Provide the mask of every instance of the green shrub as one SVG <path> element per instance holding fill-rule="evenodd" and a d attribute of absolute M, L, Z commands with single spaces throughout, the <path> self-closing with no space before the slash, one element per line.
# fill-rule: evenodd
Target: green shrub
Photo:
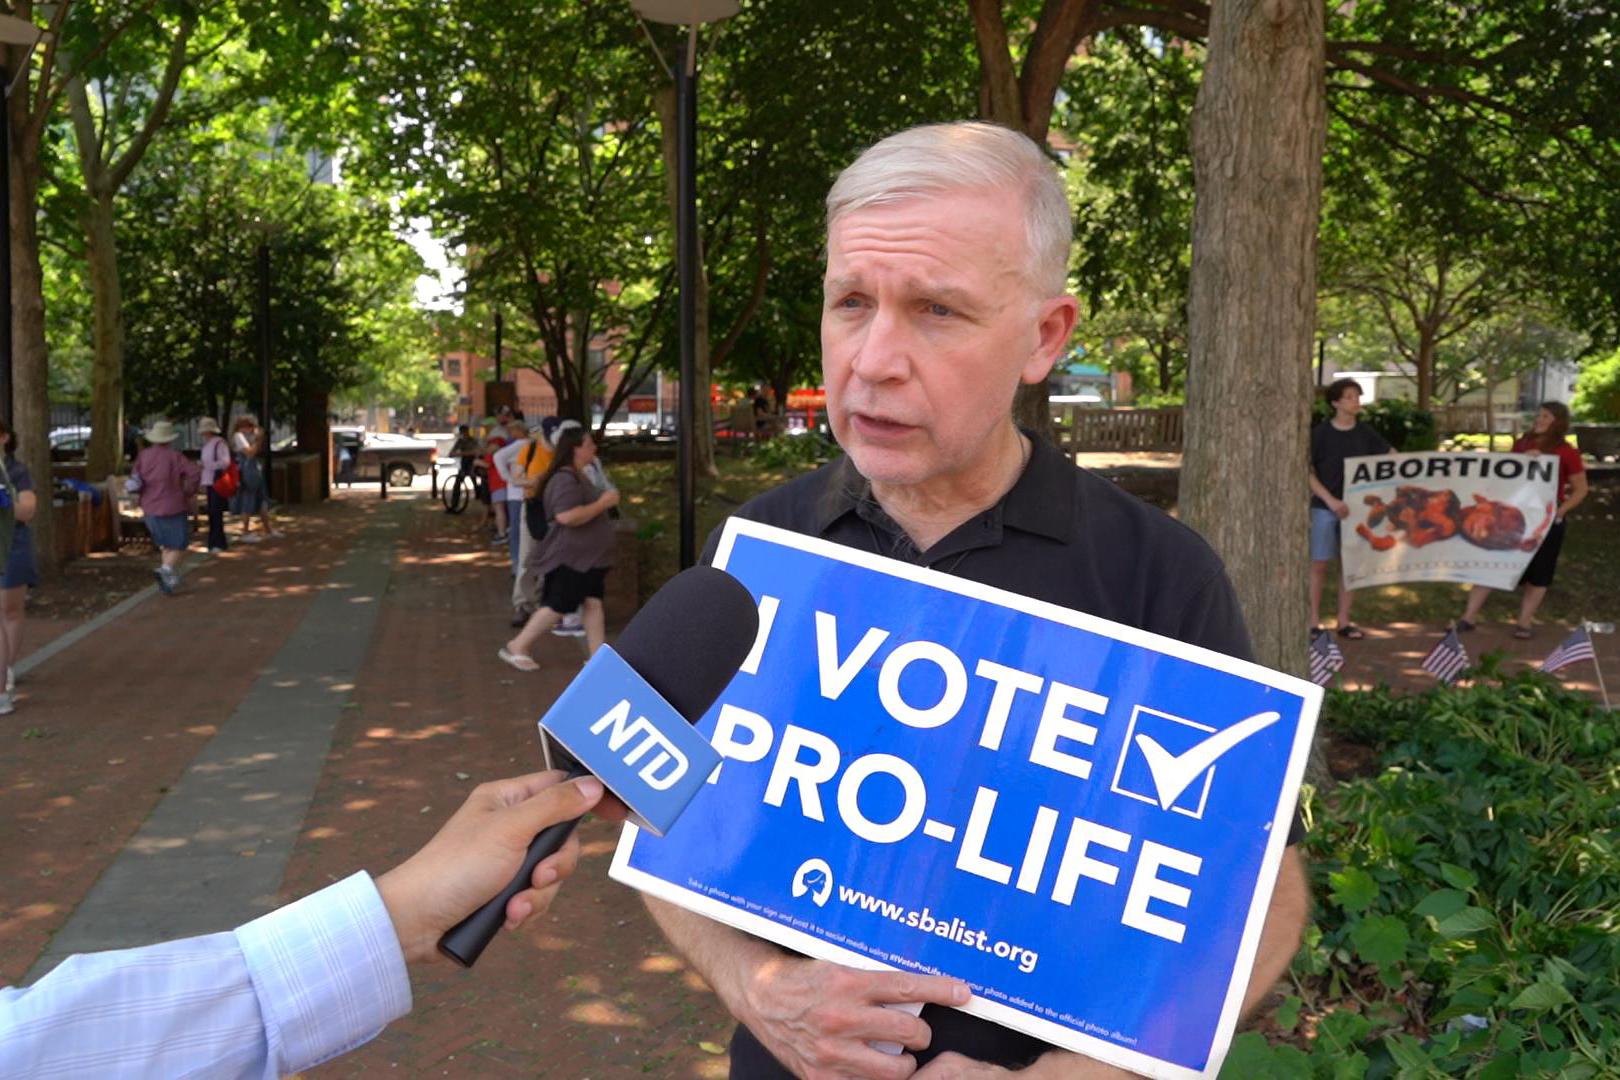
<path fill-rule="evenodd" d="M 815 432 L 796 435 L 782 434 L 760 444 L 754 454 L 756 462 L 765 468 L 780 469 L 809 467 L 825 462 L 840 452 L 837 446 Z"/>
<path fill-rule="evenodd" d="M 1582 364 L 1571 406 L 1576 416 L 1588 422 L 1620 422 L 1620 349 L 1607 357 L 1592 359 Z"/>
<path fill-rule="evenodd" d="M 1402 697 L 1385 690 L 1329 694 L 1323 713 L 1327 732 L 1383 750 L 1380 773 L 1307 794 L 1302 805 L 1311 828 L 1305 847 L 1318 903 L 1315 921 L 1293 968 L 1300 995 L 1287 999 L 1276 1020 L 1299 1046 L 1269 1046 L 1256 1035 L 1236 1042 L 1225 1075 L 1514 1077 L 1620 1077 L 1620 725 L 1585 698 L 1534 672 L 1498 679 L 1491 660 L 1482 665 L 1482 685 Z"/>
<path fill-rule="evenodd" d="M 1438 423 L 1432 412 L 1418 408 L 1414 403 L 1398 399 L 1387 399 L 1371 403 L 1363 408 L 1359 417 L 1381 435 L 1398 451 L 1425 451 L 1439 449 Z M 1312 423 L 1324 422 L 1332 417 L 1334 408 L 1319 396 L 1313 404 Z"/>

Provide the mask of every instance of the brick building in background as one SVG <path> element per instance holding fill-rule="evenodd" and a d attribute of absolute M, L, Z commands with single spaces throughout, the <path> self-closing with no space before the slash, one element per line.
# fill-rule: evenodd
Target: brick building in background
<path fill-rule="evenodd" d="M 470 423 L 491 414 L 488 387 L 494 376 L 494 357 L 473 352 L 458 351 L 442 354 L 439 361 L 441 373 L 454 389 L 455 401 L 447 418 L 451 424 Z M 626 398 L 614 420 L 626 420 L 651 426 L 657 423 L 659 395 L 663 398 L 663 416 L 674 416 L 678 401 L 678 384 L 677 380 L 648 377 L 640 389 Z M 503 365 L 502 378 L 515 384 L 516 407 L 531 419 L 557 413 L 557 397 L 550 384 L 541 374 L 529 368 Z M 605 392 L 592 404 L 598 414 L 620 385 L 622 373 L 616 364 L 608 363 Z M 591 349 L 591 366 L 599 366 L 606 357 L 599 346 Z"/>

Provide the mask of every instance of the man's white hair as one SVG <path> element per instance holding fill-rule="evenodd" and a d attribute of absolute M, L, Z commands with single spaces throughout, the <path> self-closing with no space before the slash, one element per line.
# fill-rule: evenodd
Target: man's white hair
<path fill-rule="evenodd" d="M 1064 186 L 1057 168 L 1030 138 L 1009 128 L 985 122 L 965 121 L 918 126 L 896 133 L 868 148 L 837 177 L 827 197 L 827 225 L 829 232 L 840 217 L 852 211 L 916 197 L 978 189 L 1019 194 L 1023 200 L 1030 283 L 1050 297 L 1066 292 L 1069 255 L 1073 236 L 1072 220 Z"/>

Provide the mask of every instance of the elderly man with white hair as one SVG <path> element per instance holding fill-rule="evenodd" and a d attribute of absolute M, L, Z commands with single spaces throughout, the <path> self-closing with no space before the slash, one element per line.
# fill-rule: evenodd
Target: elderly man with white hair
<path fill-rule="evenodd" d="M 1012 406 L 1020 384 L 1040 385 L 1068 344 L 1078 305 L 1066 292 L 1072 225 L 1061 176 L 1037 146 L 1022 134 L 981 122 L 917 127 L 878 142 L 838 177 L 828 197 L 828 233 L 821 337 L 829 420 L 847 456 L 744 505 L 742 516 L 1003 588 L 1246 659 L 1250 644 L 1236 598 L 1217 556 L 1195 532 L 1074 465 L 1054 447 L 1015 426 Z M 732 1042 L 732 1077 L 981 1078 L 1019 1070 L 1034 1078 L 1130 1075 L 949 1007 L 967 1003 L 969 988 L 959 980 L 906 973 L 861 971 L 808 958 L 649 898 L 654 918 L 741 1023 Z M 1244 1004 L 1253 1006 L 1285 970 L 1298 944 L 1309 902 L 1298 849 L 1287 848 Z M 920 1018 L 883 1005 L 925 1002 Z M 870 1044 L 901 1043 L 908 1052 L 889 1056 Z"/>

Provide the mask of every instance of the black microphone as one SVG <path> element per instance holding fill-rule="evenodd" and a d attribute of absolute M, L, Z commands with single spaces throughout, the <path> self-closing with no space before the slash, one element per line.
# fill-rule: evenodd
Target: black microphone
<path fill-rule="evenodd" d="M 690 725 L 702 717 L 733 678 L 754 644 L 758 627 L 757 607 L 749 591 L 729 574 L 705 565 L 683 570 L 658 591 L 634 617 L 609 650 L 605 645 L 552 709 L 569 708 L 568 694 L 591 679 L 599 690 L 604 679 L 618 683 L 610 688 L 615 696 L 622 691 L 627 702 L 651 691 Z M 445 934 L 437 945 L 443 954 L 470 968 L 503 924 L 508 900 L 529 887 L 535 866 L 564 844 L 579 822 L 578 818 L 550 826 L 535 837 L 514 880 L 499 894 Z M 591 774 L 593 757 L 582 744 L 568 749 L 581 762 L 569 770 L 569 779 Z M 640 808 L 624 783 L 608 786 L 635 811 Z M 646 766 L 651 771 L 673 760 L 665 757 Z M 550 711 L 541 723 L 549 727 Z"/>

